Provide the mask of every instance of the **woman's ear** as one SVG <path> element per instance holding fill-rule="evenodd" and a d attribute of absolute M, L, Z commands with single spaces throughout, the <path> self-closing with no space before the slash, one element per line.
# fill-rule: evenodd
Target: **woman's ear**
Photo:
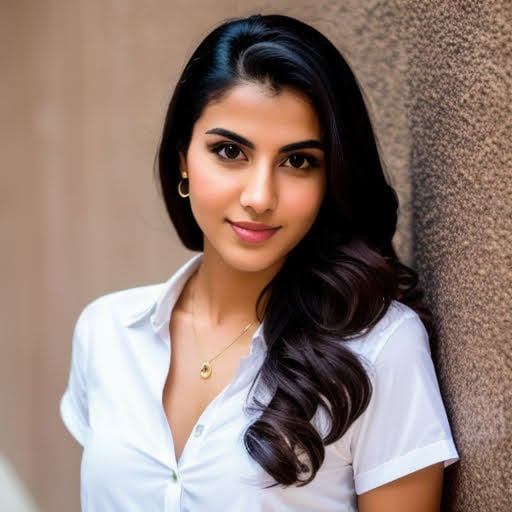
<path fill-rule="evenodd" d="M 188 178 L 188 169 L 187 165 L 186 156 L 181 150 L 179 153 L 179 162 L 180 166 L 179 166 L 181 177 L 184 179 Z"/>

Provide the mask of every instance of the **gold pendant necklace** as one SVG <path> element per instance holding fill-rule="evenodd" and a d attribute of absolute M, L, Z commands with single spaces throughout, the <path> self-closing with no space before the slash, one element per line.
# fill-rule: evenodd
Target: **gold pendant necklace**
<path fill-rule="evenodd" d="M 212 374 L 212 367 L 211 363 L 220 356 L 239 340 L 254 324 L 254 321 L 246 325 L 238 335 L 225 347 L 221 351 L 211 358 L 203 361 L 200 367 L 200 377 L 205 380 L 209 378 Z M 195 340 L 197 345 L 198 338 L 195 323 L 195 289 L 196 283 L 194 283 L 194 288 L 192 298 L 192 324 L 194 335 Z"/>
<path fill-rule="evenodd" d="M 200 377 L 203 379 L 208 379 L 212 374 L 212 368 L 211 363 L 217 358 L 221 355 L 241 338 L 252 326 L 254 323 L 253 321 L 245 326 L 239 335 L 228 345 L 217 354 L 213 357 L 208 360 L 202 361 L 200 369 Z M 194 329 L 194 335 L 195 333 L 195 327 Z M 197 341 L 197 334 L 196 336 L 195 336 Z"/>

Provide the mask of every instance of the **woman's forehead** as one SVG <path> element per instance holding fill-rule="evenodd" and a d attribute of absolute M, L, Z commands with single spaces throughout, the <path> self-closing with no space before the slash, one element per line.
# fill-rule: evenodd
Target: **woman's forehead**
<path fill-rule="evenodd" d="M 214 128 L 223 128 L 237 131 L 241 130 L 248 134 L 252 133 L 262 135 L 261 130 L 265 131 L 267 135 L 277 136 L 281 138 L 298 139 L 311 138 L 320 139 L 323 132 L 317 113 L 308 97 L 297 89 L 286 87 L 270 91 L 265 83 L 243 83 L 234 86 L 227 90 L 221 97 L 211 100 L 205 107 L 194 128 L 194 132 L 198 131 L 203 133 Z"/>

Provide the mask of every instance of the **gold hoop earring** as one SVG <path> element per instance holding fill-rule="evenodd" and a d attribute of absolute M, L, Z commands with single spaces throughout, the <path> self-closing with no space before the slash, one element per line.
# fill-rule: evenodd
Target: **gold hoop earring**
<path fill-rule="evenodd" d="M 178 186 L 178 193 L 181 198 L 188 198 L 190 194 L 189 191 L 189 187 L 188 178 L 183 178 L 179 181 Z"/>

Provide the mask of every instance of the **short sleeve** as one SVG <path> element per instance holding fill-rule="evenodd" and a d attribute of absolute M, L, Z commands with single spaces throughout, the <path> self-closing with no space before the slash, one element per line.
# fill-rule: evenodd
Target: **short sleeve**
<path fill-rule="evenodd" d="M 74 438 L 83 446 L 85 441 L 89 423 L 86 377 L 87 351 L 87 330 L 86 309 L 80 316 L 76 324 L 73 336 L 71 364 L 68 386 L 61 400 L 60 407 L 60 411 L 61 417 L 65 425 Z"/>
<path fill-rule="evenodd" d="M 427 334 L 418 316 L 408 316 L 392 331 L 380 352 L 370 373 L 372 379 L 373 391 L 369 406 L 349 430 L 356 492 L 360 494 L 433 464 L 443 462 L 447 465 L 456 461 L 458 457 L 446 415 L 430 353 Z"/>

